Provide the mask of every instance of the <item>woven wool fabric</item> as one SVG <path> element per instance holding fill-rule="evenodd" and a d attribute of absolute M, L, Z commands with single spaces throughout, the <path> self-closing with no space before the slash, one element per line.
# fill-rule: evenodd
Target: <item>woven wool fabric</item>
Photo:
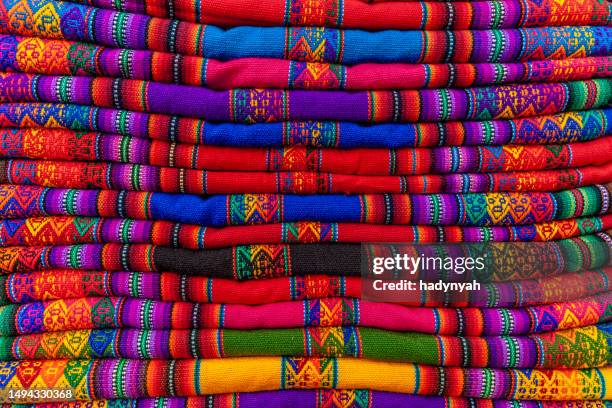
<path fill-rule="evenodd" d="M 304 221 L 388 224 L 493 226 L 498 225 L 516 226 L 556 220 L 605 214 L 609 212 L 611 183 L 607 186 L 598 185 L 553 193 L 495 193 L 473 194 L 399 195 L 313 195 L 307 196 L 260 194 L 222 195 L 204 197 L 193 195 L 96 190 L 54 189 L 30 186 L 0 185 L 0 219 L 13 219 L 57 215 L 73 215 L 97 217 L 123 217 L 146 220 L 161 220 L 215 227 Z"/>
<path fill-rule="evenodd" d="M 98 131 L 113 134 L 191 144 L 238 146 L 286 146 L 297 145 L 346 148 L 365 147 L 385 147 L 389 148 L 470 145 L 541 144 L 557 144 L 586 141 L 612 134 L 612 108 L 572 112 L 510 120 L 445 122 L 439 123 L 393 124 L 362 125 L 349 122 L 323 122 L 317 121 L 252 124 L 248 125 L 210 122 L 189 118 L 68 104 L 22 103 L 0 103 L 0 127 L 40 127 L 69 129 L 83 131 Z"/>
<path fill-rule="evenodd" d="M 555 170 L 493 173 L 471 173 L 436 175 L 384 176 L 360 176 L 313 172 L 221 172 L 127 164 L 91 162 L 72 162 L 14 159 L 0 160 L 0 184 L 37 185 L 47 187 L 141 191 L 199 194 L 272 193 L 299 194 L 327 194 L 334 193 L 357 194 L 398 193 L 455 193 L 557 191 L 610 182 L 612 164 Z"/>
<path fill-rule="evenodd" d="M 227 0 L 202 3 L 194 0 L 178 1 L 171 4 L 160 0 L 146 1 L 125 0 L 118 3 L 110 0 L 77 0 L 82 3 L 99 7 L 148 15 L 224 26 L 247 25 L 281 26 L 286 25 L 361 28 L 370 30 L 393 29 L 480 29 L 523 26 L 590 25 L 608 24 L 612 18 L 609 4 L 597 0 L 563 1 L 528 1 L 504 0 L 497 4 L 489 2 L 452 2 L 448 6 L 440 2 L 388 2 L 374 3 L 361 0 L 330 0 L 324 1 L 302 0 L 274 0 L 255 6 L 252 2 L 244 0 Z"/>
<path fill-rule="evenodd" d="M 519 335 L 563 330 L 609 322 L 612 318 L 609 309 L 612 292 L 608 292 L 574 301 L 518 308 L 431 308 L 411 307 L 390 303 L 377 303 L 348 298 L 331 298 L 257 305 L 188 303 L 184 302 L 165 302 L 141 299 L 110 297 L 93 297 L 74 299 L 65 299 L 0 306 L 0 335 L 4 336 L 73 330 L 104 328 L 178 329 L 207 328 L 222 328 L 248 330 L 262 328 L 275 328 L 358 326 L 371 327 L 399 331 L 454 335 L 478 336 Z"/>
<path fill-rule="evenodd" d="M 612 408 L 612 3 L 606 0 L 407 0 L 69 0 L 0 0 L 0 394 L 27 391 L 8 402 L 44 407 L 243 407 Z M 370 269 L 379 261 L 403 256 L 415 259 L 483 259 L 485 266 L 453 275 L 445 263 L 424 267 L 404 279 L 401 268 Z M 425 289 L 384 295 L 372 289 L 372 280 L 480 283 L 457 293 Z M 33 388 L 71 390 L 77 401 L 41 401 L 26 393 Z"/>
<path fill-rule="evenodd" d="M 345 223 L 326 223 L 306 221 L 258 225 L 232 226 L 220 228 L 160 221 L 137 220 L 126 218 L 111 218 L 64 216 L 35 217 L 24 219 L 0 220 L 0 246 L 27 246 L 60 245 L 86 243 L 147 243 L 155 245 L 199 249 L 218 248 L 249 244 L 256 242 L 264 244 L 293 243 L 342 242 L 346 243 L 377 242 L 389 243 L 404 242 L 426 243 L 439 242 L 503 242 L 507 241 L 530 242 L 545 242 L 596 233 L 612 228 L 612 212 L 606 215 L 545 222 L 522 226 L 499 226 L 487 227 L 384 225 Z"/>
<path fill-rule="evenodd" d="M 135 297 L 145 299 L 172 301 L 190 301 L 208 303 L 251 304 L 255 305 L 283 301 L 324 298 L 329 297 L 359 297 L 361 292 L 361 281 L 355 277 L 316 275 L 309 275 L 301 277 L 277 278 L 246 282 L 238 282 L 234 280 L 196 276 L 189 276 L 173 273 L 153 273 L 106 271 L 62 270 L 50 270 L 41 272 L 26 272 L 0 277 L 1 292 L 0 293 L 0 304 L 26 303 L 36 300 L 47 300 L 77 298 L 92 296 L 109 297 Z M 610 270 L 592 273 L 594 286 L 606 286 L 596 282 L 595 274 L 605 278 Z"/>
<path fill-rule="evenodd" d="M 74 299 L 91 296 L 110 297 L 135 297 L 143 299 L 208 303 L 250 304 L 255 305 L 275 302 L 333 297 L 361 297 L 361 280 L 356 277 L 336 277 L 321 275 L 309 275 L 302 277 L 274 278 L 241 283 L 226 279 L 181 275 L 173 273 L 154 273 L 104 271 L 62 270 L 49 270 L 41 272 L 29 272 L 0 276 L 0 305 L 12 303 L 26 303 L 39 300 Z M 520 307 L 575 300 L 611 290 L 612 268 L 600 269 L 557 276 L 498 283 L 481 283 L 482 289 L 454 294 L 452 299 L 431 292 L 415 290 L 413 302 L 407 300 L 403 304 L 414 306 L 443 306 Z"/>
<path fill-rule="evenodd" d="M 78 399 L 133 398 L 164 395 L 193 396 L 211 393 L 243 392 L 285 389 L 360 388 L 423 395 L 437 395 L 530 400 L 611 399 L 608 384 L 612 375 L 612 369 L 608 367 L 577 370 L 571 369 L 538 370 L 462 368 L 443 368 L 405 363 L 396 363 L 348 358 L 252 357 L 202 360 L 136 360 L 114 359 L 88 360 L 61 360 L 0 362 L 0 370 L 5 373 L 6 388 L 23 389 L 23 375 L 28 372 L 32 381 L 40 381 L 44 378 L 55 379 L 51 384 L 69 384 Z M 239 378 L 231 375 L 236 372 L 242 373 Z M 374 372 L 379 373 L 375 378 L 370 375 Z"/>
<path fill-rule="evenodd" d="M 0 273 L 6 274 L 55 269 L 70 269 L 149 272 L 171 271 L 186 275 L 198 275 L 240 280 L 265 279 L 280 277 L 316 275 L 322 273 L 334 276 L 357 276 L 361 275 L 361 244 L 312 244 L 308 245 L 290 244 L 266 245 L 258 244 L 211 250 L 199 251 L 139 244 L 82 244 L 65 246 L 21 246 L 0 247 Z M 491 260 L 487 264 L 488 274 L 480 274 L 479 278 L 484 282 L 529 279 L 600 268 L 609 265 L 611 257 L 609 250 L 612 244 L 609 232 L 544 243 L 514 243 L 510 242 L 468 245 L 459 246 L 467 255 L 479 255 Z M 442 246 L 414 245 L 394 245 L 387 251 L 408 254 L 418 251 L 443 250 Z M 529 259 L 539 259 L 538 265 L 531 263 Z M 512 262 L 504 261 L 512 258 Z"/>
<path fill-rule="evenodd" d="M 229 29 L 101 9 L 62 1 L 46 0 L 35 2 L 4 0 L 0 5 L 0 15 L 5 24 L 0 25 L 0 33 L 36 37 L 72 40 L 123 48 L 140 49 L 208 57 L 223 60 L 250 57 L 258 57 L 350 64 L 366 62 L 434 63 L 439 62 L 509 62 L 593 56 L 604 56 L 612 54 L 612 27 L 581 26 L 577 27 L 547 27 L 493 30 L 423 31 L 389 31 L 369 32 L 358 30 L 343 30 L 320 27 L 237 27 Z M 427 44 L 438 44 L 434 48 Z"/>
<path fill-rule="evenodd" d="M 612 406 L 612 402 L 592 400 L 554 401 L 494 400 L 452 397 L 423 396 L 367 390 L 317 389 L 319 390 L 292 390 L 208 395 L 196 397 L 168 397 L 129 399 L 97 400 L 85 403 L 81 401 L 54 403 L 39 403 L 31 408 L 82 408 L 86 407 L 97 408 L 156 408 L 160 406 L 171 408 L 194 408 L 204 406 L 212 406 L 222 408 L 259 408 L 262 404 L 270 408 L 283 408 L 288 406 L 302 408 L 327 408 L 331 406 L 349 406 L 353 408 L 395 408 L 399 406 L 407 406 L 417 408 L 608 408 Z M 7 405 L 7 408 L 23 408 L 23 405 Z"/>
<path fill-rule="evenodd" d="M 610 358 L 609 341 L 611 327 L 605 326 L 594 326 L 522 337 L 462 337 L 438 336 L 415 333 L 398 333 L 376 329 L 347 326 L 243 331 L 223 329 L 181 330 L 152 330 L 122 329 L 69 331 L 0 338 L 0 361 L 29 360 L 121 358 L 138 359 L 181 359 L 198 358 L 202 359 L 259 356 L 334 357 L 350 357 L 388 361 L 396 361 L 439 366 L 458 367 L 521 368 L 588 368 L 605 366 Z"/>
<path fill-rule="evenodd" d="M 612 137 L 606 137 L 586 142 L 561 145 L 546 145 L 458 146 L 452 147 L 387 149 L 357 148 L 346 151 L 330 148 L 314 148 L 301 146 L 266 148 L 241 148 L 171 143 L 157 140 L 152 141 L 126 136 L 42 128 L 0 128 L 0 158 L 23 158 L 68 161 L 104 161 L 216 171 L 309 171 L 353 175 L 412 175 L 467 172 L 481 173 L 555 169 L 591 165 L 604 165 L 612 161 Z"/>
<path fill-rule="evenodd" d="M 242 123 L 256 123 L 295 120 L 333 120 L 376 123 L 387 122 L 431 122 L 457 120 L 509 119 L 529 116 L 555 114 L 560 112 L 608 107 L 612 98 L 612 78 L 560 83 L 544 83 L 483 87 L 479 88 L 356 92 L 258 89 L 240 89 L 217 91 L 205 88 L 126 79 L 99 77 L 50 76 L 18 73 L 0 73 L 0 102 L 58 102 L 118 108 L 200 118 L 209 120 Z"/>
<path fill-rule="evenodd" d="M 363 64 L 349 66 L 316 62 L 312 63 L 288 60 L 259 58 L 248 58 L 226 61 L 143 50 L 109 48 L 83 43 L 27 37 L 0 35 L 0 70 L 38 74 L 106 76 L 203 86 L 216 89 L 251 88 L 319 89 L 336 89 L 361 90 L 461 87 L 522 82 L 553 82 L 590 79 L 612 75 L 612 57 L 593 57 L 511 63 L 451 64 Z"/>

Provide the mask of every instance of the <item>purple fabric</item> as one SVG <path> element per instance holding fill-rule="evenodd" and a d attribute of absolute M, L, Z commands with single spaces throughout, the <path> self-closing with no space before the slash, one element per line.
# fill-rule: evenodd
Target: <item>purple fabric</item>
<path fill-rule="evenodd" d="M 224 121 L 244 123 L 275 122 L 290 120 L 332 120 L 362 122 L 430 122 L 472 119 L 504 119 L 556 113 L 565 111 L 598 108 L 609 104 L 612 79 L 600 79 L 562 83 L 529 84 L 461 89 L 443 89 L 359 92 L 327 91 L 300 91 L 239 89 L 226 91 L 214 91 L 206 88 L 132 80 L 101 78 L 27 75 L 20 73 L 0 73 L 0 102 L 59 102 L 111 107 L 200 118 L 215 121 Z M 585 96 L 594 91 L 594 95 Z"/>

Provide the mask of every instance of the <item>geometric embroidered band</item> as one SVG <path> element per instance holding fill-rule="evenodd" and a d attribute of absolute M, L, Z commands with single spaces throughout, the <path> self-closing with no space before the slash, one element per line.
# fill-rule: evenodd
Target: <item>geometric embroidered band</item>
<path fill-rule="evenodd" d="M 548 116 L 539 116 L 519 119 L 488 121 L 471 121 L 430 123 L 362 125 L 348 122 L 299 121 L 253 124 L 249 125 L 228 123 L 208 122 L 198 119 L 80 105 L 40 103 L 0 103 L 0 127 L 35 127 L 60 128 L 81 131 L 96 131 L 133 137 L 191 144 L 200 144 L 245 147 L 266 147 L 300 145 L 318 147 L 354 148 L 359 147 L 380 147 L 391 148 L 472 145 L 539 144 L 559 144 L 586 141 L 612 134 L 612 108 L 562 113 Z"/>
<path fill-rule="evenodd" d="M 468 226 L 525 225 L 549 221 L 605 214 L 610 211 L 610 192 L 612 185 L 606 186 L 597 185 L 552 193 L 492 193 L 412 195 L 286 195 L 264 194 L 219 195 L 203 197 L 198 195 L 155 193 L 127 191 L 62 189 L 0 184 L 0 219 L 14 219 L 55 215 L 73 215 L 95 217 L 122 217 L 147 220 L 162 220 L 213 227 L 307 221 L 328 222 L 346 222 L 397 225 L 464 225 Z"/>
<path fill-rule="evenodd" d="M 539 83 L 457 89 L 439 89 L 355 92 L 264 89 L 239 89 L 219 91 L 198 87 L 128 79 L 115 79 L 104 77 L 85 77 L 34 75 L 19 73 L 0 73 L 0 102 L 59 102 L 149 112 L 245 124 L 299 120 L 332 120 L 375 123 L 398 122 L 412 123 L 469 120 L 509 119 L 608 107 L 612 99 L 612 78 L 557 83 Z"/>
<path fill-rule="evenodd" d="M 316 62 L 312 63 L 280 59 L 260 58 L 248 58 L 226 61 L 143 50 L 108 48 L 90 44 L 28 37 L 0 36 L 0 68 L 4 71 L 24 72 L 32 74 L 105 76 L 209 87 L 215 89 L 256 88 L 373 90 L 386 89 L 407 89 L 478 86 L 524 82 L 552 82 L 581 80 L 609 76 L 612 71 L 612 57 L 608 56 L 507 63 L 407 64 L 361 64 L 349 66 Z"/>
<path fill-rule="evenodd" d="M 27 389 L 29 382 L 42 383 L 58 388 L 71 388 L 77 399 L 133 398 L 168 395 L 181 396 L 193 396 L 211 393 L 246 392 L 288 389 L 367 388 L 374 390 L 423 395 L 436 395 L 529 400 L 611 399 L 609 382 L 612 377 L 612 368 L 535 370 L 478 368 L 444 368 L 406 363 L 396 363 L 350 358 L 251 357 L 201 360 L 127 360 L 123 359 L 18 361 L 0 363 L 0 372 L 5 373 L 1 389 Z M 241 372 L 239 377 L 230 374 Z"/>
<path fill-rule="evenodd" d="M 171 143 L 156 140 L 152 141 L 126 136 L 42 128 L 19 129 L 0 129 L 0 158 L 22 158 L 67 161 L 104 161 L 218 171 L 311 171 L 353 175 L 405 175 L 478 172 L 482 173 L 553 169 L 591 165 L 604 165 L 612 161 L 612 137 L 605 137 L 581 143 L 521 146 L 514 145 L 492 146 L 462 146 L 448 147 L 388 149 L 359 149 L 341 150 L 333 148 L 314 148 L 302 146 L 267 148 L 242 148 Z"/>

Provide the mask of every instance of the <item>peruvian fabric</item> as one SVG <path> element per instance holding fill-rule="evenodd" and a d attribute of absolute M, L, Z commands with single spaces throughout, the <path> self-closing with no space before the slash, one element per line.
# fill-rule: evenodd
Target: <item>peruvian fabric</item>
<path fill-rule="evenodd" d="M 587 142 L 558 145 L 544 145 L 522 146 L 517 145 L 387 149 L 352 149 L 348 152 L 327 148 L 313 148 L 301 146 L 266 148 L 232 148 L 228 147 L 170 143 L 156 140 L 150 141 L 126 136 L 36 128 L 18 129 L 6 128 L 0 130 L 0 158 L 25 158 L 66 161 L 95 161 L 118 162 L 215 171 L 229 170 L 254 172 L 258 171 L 273 172 L 278 171 L 323 172 L 352 175 L 403 175 L 451 173 L 479 173 L 545 170 L 592 165 L 604 165 L 612 160 L 612 136 Z"/>
<path fill-rule="evenodd" d="M 94 217 L 124 217 L 145 220 L 165 220 L 183 223 L 217 227 L 236 225 L 267 224 L 304 221 L 407 225 L 465 225 L 469 226 L 526 225 L 556 220 L 605 214 L 609 211 L 611 184 L 607 187 L 599 185 L 554 193 L 516 193 L 409 195 L 371 195 L 349 196 L 342 195 L 304 196 L 262 194 L 220 195 L 204 198 L 195 195 L 97 190 L 54 189 L 28 186 L 0 185 L 0 220 L 59 215 L 74 215 Z"/>
<path fill-rule="evenodd" d="M 248 245 L 211 250 L 195 251 L 179 248 L 138 244 L 82 244 L 63 246 L 18 246 L 0 247 L 0 273 L 5 274 L 64 269 L 155 272 L 170 271 L 185 275 L 194 275 L 241 280 L 264 280 L 280 277 L 306 277 L 322 273 L 332 276 L 357 276 L 361 274 L 361 246 L 356 244 L 320 244 L 300 245 L 296 244 Z M 463 256 L 481 256 L 489 259 L 486 271 L 477 274 L 484 282 L 529 279 L 602 268 L 610 264 L 611 257 L 609 249 L 612 245 L 609 232 L 543 243 L 502 242 L 444 247 L 440 245 L 397 245 L 369 248 L 367 256 L 387 256 L 393 253 L 443 252 L 456 253 L 457 248 Z M 538 265 L 530 263 L 529 259 L 538 259 Z"/>
<path fill-rule="evenodd" d="M 605 0 L 442 0 L 412 1 L 370 0 L 0 0 L 0 403 L 10 408 L 259 408 L 612 408 L 612 3 Z M 485 267 L 454 273 L 443 266 L 416 268 L 404 279 L 399 265 L 379 273 L 371 267 L 381 260 L 400 259 L 407 258 L 480 259 Z M 474 283 L 474 288 L 446 291 L 418 286 L 408 294 L 372 294 L 372 282 Z M 32 392 L 55 389 L 42 400 Z"/>
<path fill-rule="evenodd" d="M 102 47 L 85 43 L 27 37 L 0 35 L 0 66 L 3 70 L 37 74 L 106 76 L 203 86 L 218 89 L 247 88 L 328 89 L 340 89 L 355 90 L 460 87 L 521 82 L 552 82 L 589 79 L 610 76 L 612 72 L 612 58 L 604 56 L 566 59 L 531 61 L 517 63 L 393 64 L 359 64 L 351 66 L 318 62 L 307 62 L 266 58 L 247 58 L 225 61 L 160 52 Z"/>
<path fill-rule="evenodd" d="M 603 325 L 525 336 L 458 337 L 422 334 L 413 332 L 401 333 L 362 327 L 318 327 L 264 330 L 202 329 L 198 330 L 94 329 L 43 333 L 0 338 L 0 360 L 81 359 L 110 358 L 148 359 L 183 359 L 196 358 L 205 359 L 253 356 L 347 357 L 407 362 L 437 366 L 461 367 L 528 368 L 576 368 L 603 367 L 609 362 L 609 349 L 610 325 Z"/>
<path fill-rule="evenodd" d="M 0 73 L 0 102 L 54 102 L 109 107 L 238 123 L 257 123 L 296 120 L 332 120 L 375 123 L 384 122 L 436 122 L 440 121 L 506 119 L 555 114 L 560 112 L 608 107 L 612 100 L 612 78 L 560 83 L 524 84 L 484 87 L 479 88 L 356 92 L 258 89 L 237 89 L 226 91 L 216 91 L 206 88 L 161 83 L 157 82 L 101 77 L 34 75 L 19 73 Z"/>
<path fill-rule="evenodd" d="M 248 125 L 212 122 L 182 117 L 60 103 L 55 104 L 39 103 L 0 103 L 0 125 L 4 128 L 31 128 L 68 129 L 80 131 L 92 131 L 180 143 L 247 147 L 271 147 L 300 145 L 318 147 L 354 148 L 359 147 L 383 147 L 390 148 L 471 145 L 502 145 L 559 144 L 592 140 L 612 133 L 612 109 L 579 111 L 509 120 L 481 121 L 470 121 L 433 123 L 363 125 L 347 122 L 311 121 L 252 124 Z"/>
<path fill-rule="evenodd" d="M 455 397 L 422 396 L 409 394 L 375 391 L 368 389 L 347 390 L 343 389 L 319 389 L 315 390 L 289 390 L 215 394 L 190 397 L 164 397 L 129 399 L 95 400 L 86 402 L 40 403 L 31 408 L 81 408 L 85 407 L 104 408 L 156 408 L 160 406 L 171 408 L 195 408 L 203 406 L 211 406 L 223 408 L 259 408 L 263 402 L 269 408 L 282 408 L 288 406 L 302 408 L 352 407 L 359 408 L 394 408 L 400 406 L 406 406 L 418 408 L 610 408 L 610 402 L 601 400 L 539 401 L 464 398 Z M 7 408 L 24 408 L 23 404 L 6 404 Z"/>
<path fill-rule="evenodd" d="M 190 276 L 167 272 L 157 274 L 136 272 L 53 269 L 40 272 L 17 273 L 0 277 L 0 305 L 15 303 L 26 303 L 38 300 L 73 299 L 90 296 L 111 297 L 135 297 L 154 300 L 208 303 L 253 304 L 333 297 L 361 297 L 361 280 L 356 277 L 313 275 L 284 278 L 269 278 L 256 281 L 240 283 L 230 279 Z M 449 299 L 424 291 L 417 291 L 420 301 L 407 301 L 403 304 L 414 306 L 445 306 L 519 307 L 574 300 L 602 293 L 611 289 L 612 269 L 608 267 L 581 272 L 567 273 L 557 276 L 549 276 L 483 284 L 480 290 L 467 292 Z"/>
<path fill-rule="evenodd" d="M 303 0 L 273 0 L 266 2 L 266 7 L 254 6 L 251 2 L 243 0 L 226 0 L 204 4 L 190 0 L 170 4 L 160 0 L 141 1 L 127 0 L 119 2 L 107 0 L 78 0 L 78 2 L 104 8 L 166 18 L 229 26 L 246 24 L 280 26 L 287 25 L 362 28 L 371 30 L 392 29 L 406 30 L 411 29 L 481 29 L 507 27 L 570 25 L 598 25 L 610 22 L 611 15 L 610 6 L 607 2 L 589 0 L 571 1 L 530 1 L 524 2 L 505 0 L 498 3 L 480 2 L 453 2 L 449 4 L 430 2 L 383 2 L 372 4 L 357 0 L 327 0 L 323 1 Z"/>
<path fill-rule="evenodd" d="M 612 295 L 608 292 L 574 301 L 519 308 L 421 308 L 389 303 L 368 302 L 352 298 L 330 298 L 256 305 L 228 304 L 210 304 L 187 302 L 170 302 L 118 297 L 93 297 L 44 301 L 0 306 L 0 335 L 5 336 L 73 330 L 104 328 L 179 329 L 214 328 L 243 329 L 350 326 L 355 325 L 399 331 L 411 331 L 423 333 L 475 336 L 521 335 L 563 330 L 607 322 L 611 319 L 609 305 Z M 279 307 L 284 311 L 278 314 Z"/>
<path fill-rule="evenodd" d="M 453 397 L 560 400 L 587 399 L 609 399 L 610 368 L 538 370 L 479 368 L 444 368 L 406 363 L 395 363 L 364 359 L 345 358 L 287 357 L 250 357 L 246 358 L 165 360 L 108 359 L 92 360 L 54 360 L 1 362 L 0 366 L 7 388 L 27 388 L 28 381 L 41 382 L 59 387 L 70 385 L 79 399 L 100 399 L 153 397 L 165 395 L 194 396 L 210 393 L 245 392 L 287 389 L 369 388 L 378 391 L 397 392 L 421 395 L 447 395 Z M 108 377 L 120 382 L 121 387 L 113 387 L 108 381 Z M 369 376 L 372 372 L 379 373 L 376 381 Z M 240 377 L 228 377 L 228 373 L 240 373 Z"/>
<path fill-rule="evenodd" d="M 242 26 L 225 29 L 217 26 L 197 24 L 96 8 L 63 1 L 43 0 L 36 3 L 4 0 L 0 5 L 0 15 L 4 24 L 0 25 L 0 33 L 86 42 L 122 48 L 139 49 L 199 56 L 224 60 L 251 57 L 262 57 L 312 62 L 340 63 L 350 65 L 363 62 L 435 63 L 440 62 L 504 62 L 596 56 L 609 56 L 612 52 L 612 27 L 600 26 L 580 26 L 519 28 L 515 29 L 435 31 L 383 31 L 371 32 L 320 27 L 262 27 Z M 436 47 L 428 46 L 435 43 Z"/>
<path fill-rule="evenodd" d="M 207 227 L 191 224 L 174 223 L 169 221 L 154 221 L 125 218 L 114 218 L 63 216 L 35 217 L 22 219 L 0 220 L 0 246 L 35 246 L 89 243 L 140 243 L 194 249 L 220 248 L 258 242 L 265 244 L 296 243 L 326 243 L 341 242 L 345 243 L 376 242 L 392 243 L 401 242 L 501 242 L 508 241 L 531 242 L 545 242 L 601 232 L 612 228 L 612 213 L 600 216 L 586 217 L 540 223 L 523 226 L 494 226 L 490 227 L 405 225 L 372 225 L 353 223 L 326 223 L 311 221 L 239 226 L 230 226 L 223 228 Z"/>
<path fill-rule="evenodd" d="M 455 173 L 440 175 L 433 174 L 400 176 L 371 176 L 324 173 L 312 171 L 274 172 L 207 171 L 203 170 L 105 162 L 90 162 L 14 159 L 0 159 L 0 183 L 76 189 L 95 189 L 201 194 L 268 193 L 303 194 L 329 194 L 333 193 L 356 194 L 401 193 L 451 193 L 556 191 L 572 189 L 578 187 L 611 182 L 612 162 L 602 165 L 550 170 L 483 173 Z"/>

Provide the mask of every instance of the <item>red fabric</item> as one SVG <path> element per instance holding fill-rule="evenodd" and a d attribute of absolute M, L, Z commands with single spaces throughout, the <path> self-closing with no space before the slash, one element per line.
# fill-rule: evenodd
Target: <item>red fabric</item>
<path fill-rule="evenodd" d="M 587 166 L 576 169 L 480 174 L 470 174 L 469 180 L 459 174 L 410 176 L 359 176 L 310 172 L 209 172 L 197 170 L 122 164 L 17 160 L 0 160 L 0 184 L 27 184 L 54 187 L 86 189 L 121 189 L 139 191 L 179 192 L 199 194 L 266 193 L 320 194 L 331 193 L 364 194 L 373 193 L 437 193 L 503 191 L 554 191 L 570 189 L 588 185 L 609 183 L 612 172 L 612 162 L 602 166 Z M 114 176 L 109 182 L 109 174 Z"/>
<path fill-rule="evenodd" d="M 499 172 L 552 169 L 606 164 L 612 161 L 612 136 L 586 142 L 561 145 L 509 145 L 498 147 L 457 147 L 382 149 L 370 149 L 360 148 L 345 150 L 326 148 L 309 148 L 302 146 L 279 148 L 243 148 L 169 143 L 156 140 L 152 141 L 125 136 L 42 128 L 30 129 L 0 129 L 0 157 L 42 159 L 50 160 L 105 161 L 219 171 L 311 171 L 353 175 L 413 175 L 464 172 Z"/>
<path fill-rule="evenodd" d="M 189 249 L 208 249 L 229 247 L 248 244 L 311 243 L 342 242 L 346 243 L 377 242 L 395 243 L 400 242 L 480 242 L 484 241 L 501 242 L 510 241 L 541 242 L 559 240 L 598 232 L 612 228 L 612 213 L 597 217 L 590 217 L 548 222 L 519 227 L 403 226 L 344 223 L 333 223 L 305 222 L 225 227 L 221 228 L 203 227 L 190 224 L 180 224 L 164 221 L 131 220 L 128 224 L 122 219 L 62 216 L 29 218 L 25 220 L 10 220 L 0 221 L 0 242 L 2 246 L 30 246 L 67 245 L 83 243 L 124 243 L 127 239 L 131 243 L 147 243 L 155 245 L 173 247 L 178 246 Z"/>

